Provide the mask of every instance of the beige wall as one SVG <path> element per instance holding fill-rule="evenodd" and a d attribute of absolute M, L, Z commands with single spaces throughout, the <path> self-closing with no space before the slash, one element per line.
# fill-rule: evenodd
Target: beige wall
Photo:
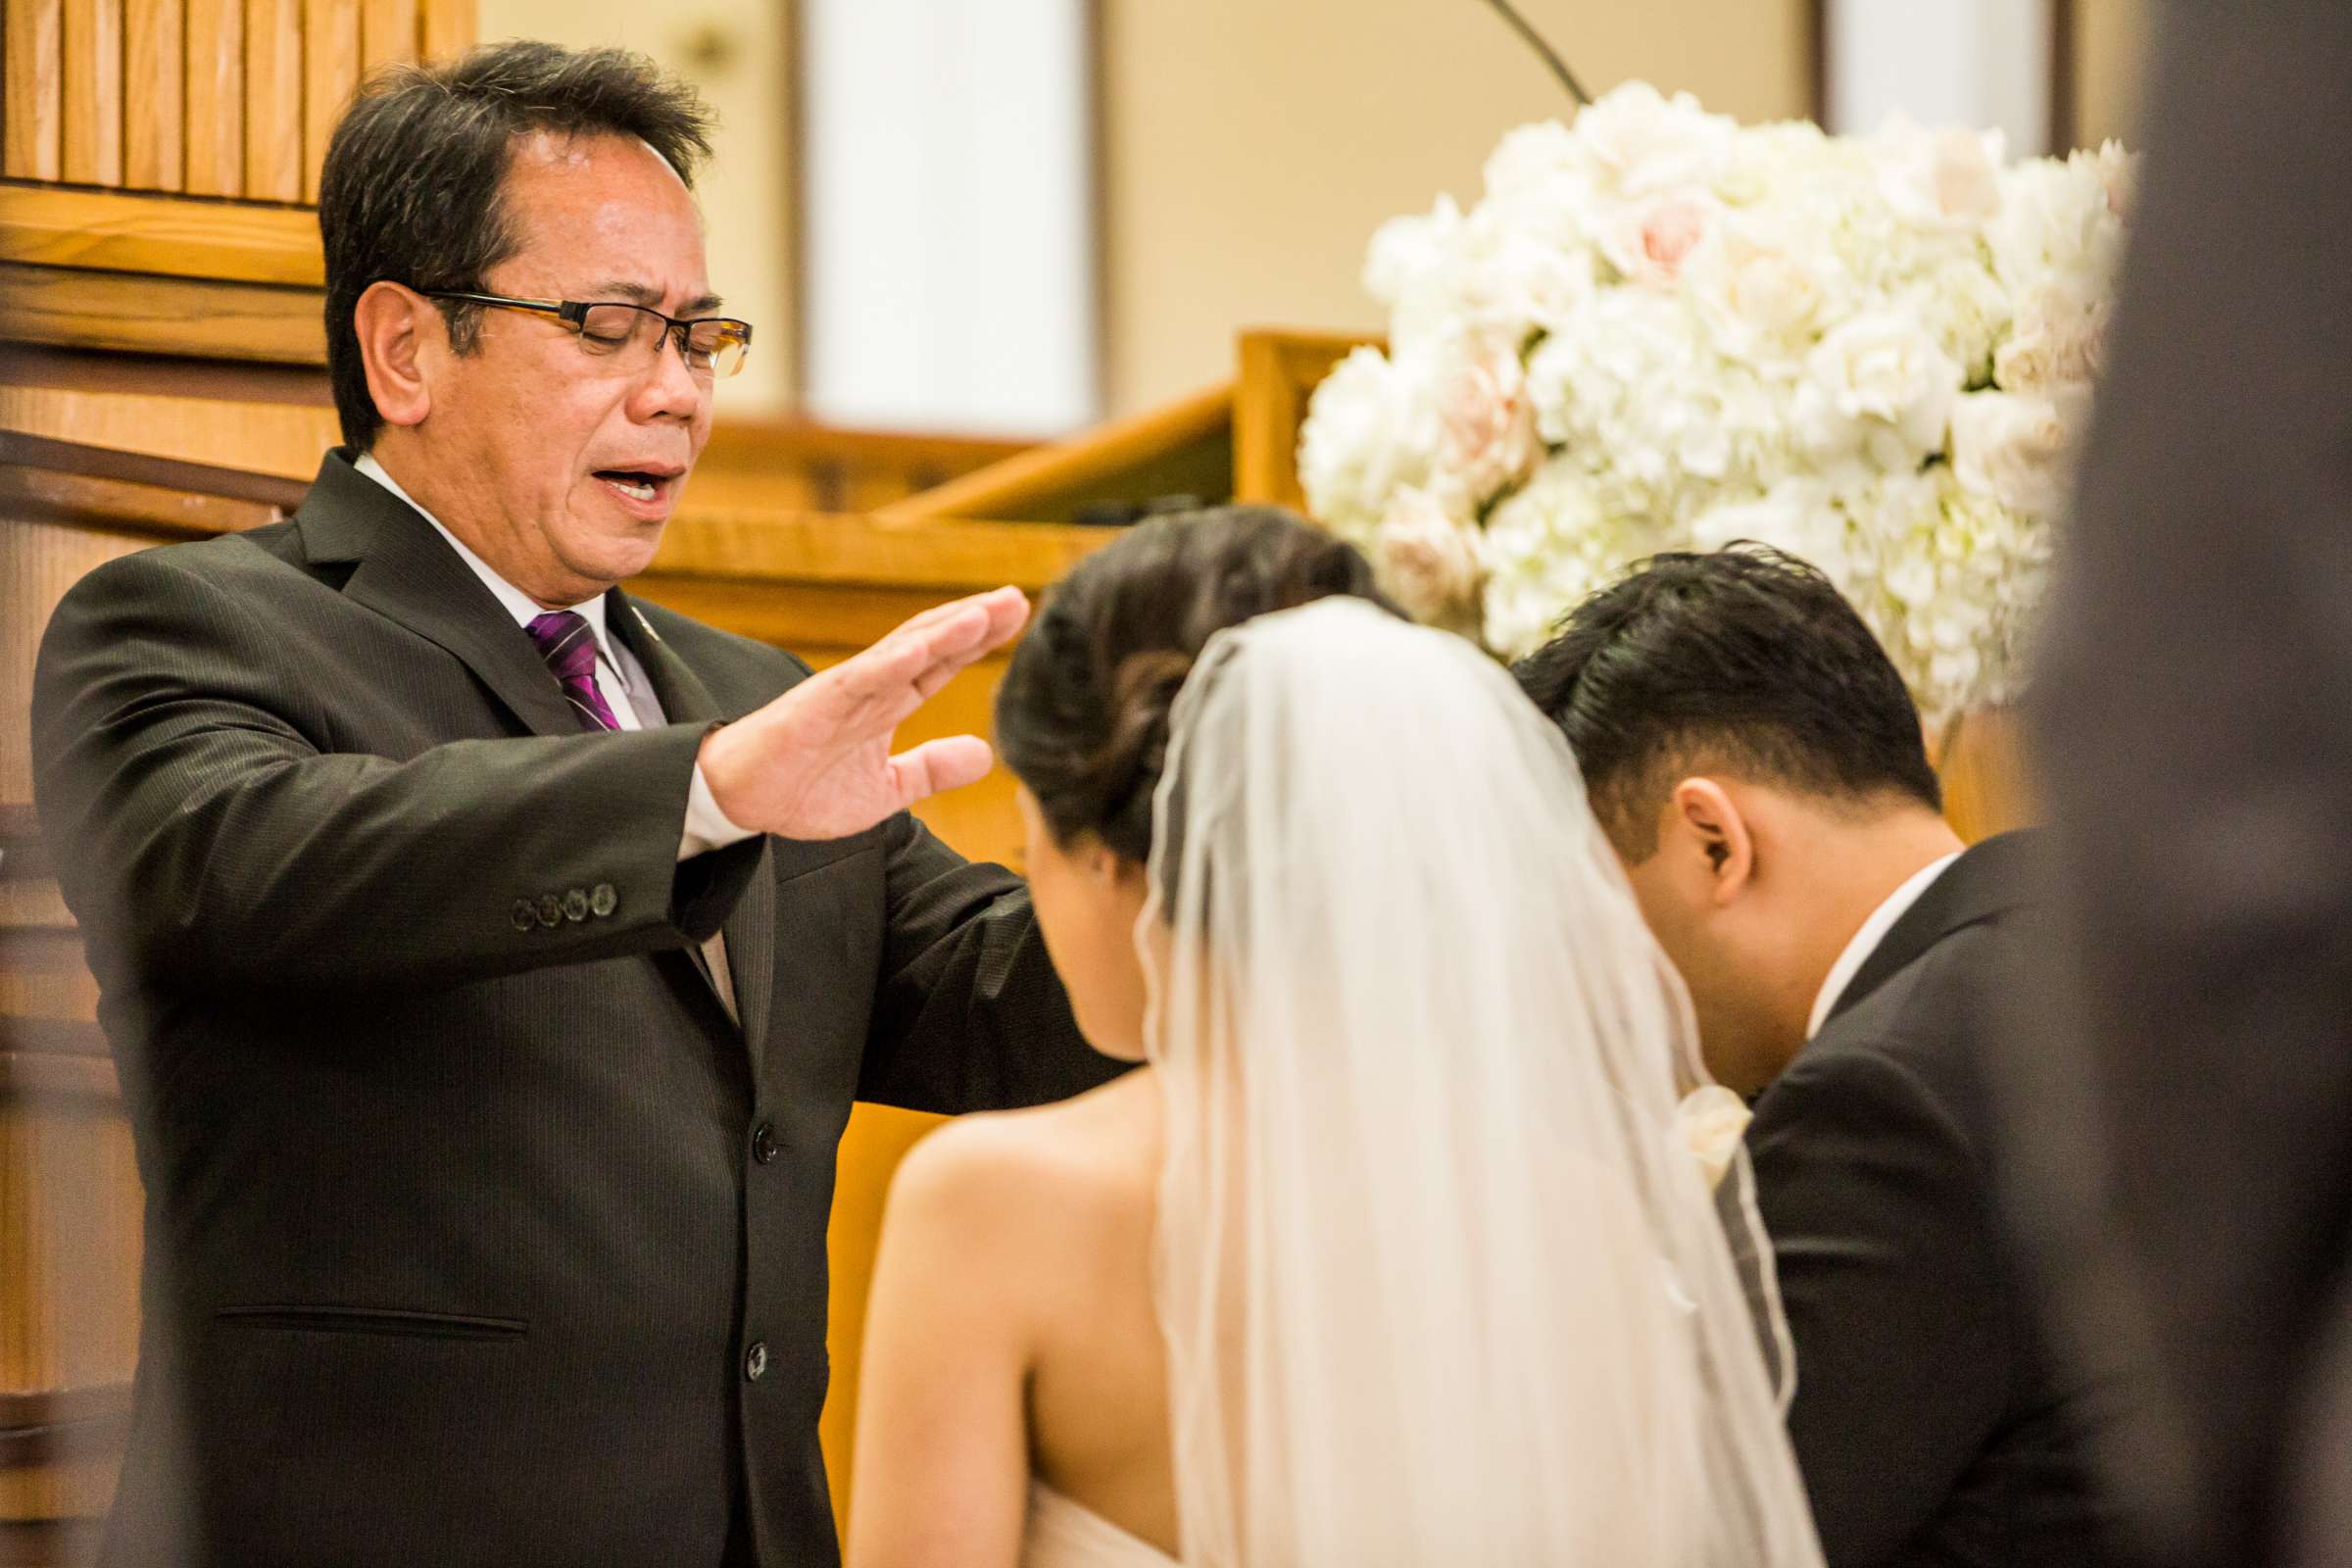
<path fill-rule="evenodd" d="M 644 52 L 695 82 L 720 116 L 714 160 L 697 186 L 706 220 L 710 277 L 731 313 L 755 323 L 754 351 L 743 371 L 718 393 L 721 417 L 781 413 L 789 399 L 793 348 L 789 141 L 790 88 L 788 14 L 784 0 L 698 0 L 649 6 L 638 0 L 479 0 L 479 37 L 485 41 L 527 36 L 574 46 L 621 45 Z M 715 65 L 698 63 L 698 33 L 721 39 L 728 58 Z"/>
<path fill-rule="evenodd" d="M 1442 190 L 1471 202 L 1485 157 L 1504 131 L 1526 121 L 1565 115 L 1570 105 L 1546 70 L 1479 0 L 1100 0 L 1103 30 L 1104 348 L 1109 412 L 1129 413 L 1230 374 L 1233 332 L 1247 324 L 1377 329 L 1383 322 L 1357 282 L 1365 242 L 1385 218 L 1425 210 Z M 1710 107 L 1750 120 L 1805 115 L 1811 103 L 1801 0 L 1520 0 L 1520 8 L 1596 93 L 1630 76 L 1694 92 Z"/>
<path fill-rule="evenodd" d="M 2143 94 L 2143 74 L 2152 63 L 2152 0 L 2073 0 L 2077 7 L 2077 74 L 2079 139 L 2084 146 L 2095 146 L 2110 136 L 2137 145 L 2144 139 L 2136 133 L 2137 119 Z"/>

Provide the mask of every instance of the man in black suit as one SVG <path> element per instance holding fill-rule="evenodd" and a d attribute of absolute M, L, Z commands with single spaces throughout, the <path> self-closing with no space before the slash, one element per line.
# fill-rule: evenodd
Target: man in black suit
<path fill-rule="evenodd" d="M 1016 878 L 947 851 L 904 808 L 986 770 L 987 747 L 967 736 L 889 755 L 891 729 L 951 676 L 1015 633 L 1027 607 L 1011 589 L 940 608 L 829 672 L 631 598 L 613 585 L 645 566 L 710 426 L 712 383 L 738 361 L 750 329 L 715 315 L 689 180 L 707 146 L 702 106 L 635 57 L 514 43 L 374 84 L 337 129 L 322 181 L 331 375 L 346 437 L 290 523 L 122 559 L 78 583 L 48 627 L 35 682 L 38 805 L 101 984 L 148 1194 L 144 1334 L 129 1451 L 104 1555 L 111 1564 L 808 1564 L 837 1555 L 816 1432 L 825 1391 L 826 1232 L 837 1141 L 855 1098 L 945 1110 L 1028 1103 L 1083 1090 L 1114 1070 L 1080 1043 Z"/>
<path fill-rule="evenodd" d="M 2087 1190 L 2052 1226 L 2085 1341 L 2124 1357 L 2132 1397 L 2113 1459 L 2152 1563 L 2352 1565 L 2352 122 L 2343 112 L 2352 72 L 2352 7 L 2335 0 L 2171 0 L 2145 8 L 2160 50 L 2148 110 L 2146 173 L 2035 699 L 2038 762 L 2065 877 L 2066 940 L 2082 1028 L 2054 1066 L 2062 1112 L 2036 1123 L 2055 1199 Z"/>
<path fill-rule="evenodd" d="M 1993 996 L 2035 929 L 2029 836 L 2007 835 L 1967 850 L 1945 822 L 1916 711 L 1895 670 L 1849 604 L 1814 569 L 1769 551 L 1665 556 L 1580 606 L 1557 638 L 1518 666 L 1523 687 L 1563 728 L 1652 930 L 1690 987 L 1707 1062 L 1720 1081 L 1757 1100 L 1746 1142 L 1797 1360 L 1790 1433 L 1833 1568 L 1934 1564 L 2076 1568 L 2098 1559 L 2104 1508 L 2086 1481 L 2090 1388 L 2049 1352 L 2001 1210 L 1997 1097 L 1984 1069 Z"/>

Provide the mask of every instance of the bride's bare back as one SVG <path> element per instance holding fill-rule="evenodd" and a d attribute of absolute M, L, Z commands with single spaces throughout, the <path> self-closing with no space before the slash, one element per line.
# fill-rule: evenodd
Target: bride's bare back
<path fill-rule="evenodd" d="M 850 1564 L 1009 1568 L 1020 1560 L 1032 1480 L 1171 1557 L 1177 1535 L 1170 1458 L 1164 1348 L 1152 1297 L 1152 1227 L 1160 1155 L 1160 1099 L 1148 1068 L 1060 1105 L 954 1122 L 915 1148 L 894 1184 L 866 1332 L 849 1551 Z"/>

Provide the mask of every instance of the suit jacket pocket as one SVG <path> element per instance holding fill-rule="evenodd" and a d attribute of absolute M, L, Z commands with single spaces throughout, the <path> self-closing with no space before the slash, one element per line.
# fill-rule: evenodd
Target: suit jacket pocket
<path fill-rule="evenodd" d="M 220 1320 L 277 1330 L 458 1340 L 521 1339 L 527 1332 L 526 1321 L 509 1318 L 387 1308 L 318 1305 L 257 1304 L 222 1307 L 215 1315 Z"/>

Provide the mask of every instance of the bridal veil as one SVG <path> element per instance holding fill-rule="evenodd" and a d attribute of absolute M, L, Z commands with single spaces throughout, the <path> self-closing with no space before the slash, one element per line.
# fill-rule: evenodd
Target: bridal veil
<path fill-rule="evenodd" d="M 1152 996 L 1146 1040 L 1169 1102 L 1156 1254 L 1185 1562 L 1203 1565 L 1590 1564 L 1599 1568 L 1777 1568 L 1822 1561 L 1754 1323 L 1703 1176 L 1675 1126 L 1678 1095 L 1704 1079 L 1688 1004 L 1589 810 L 1565 740 L 1474 647 L 1337 597 L 1252 620 L 1212 640 L 1179 697 L 1155 810 L 1151 902 L 1137 930 Z M 1767 1336 L 1788 1351 L 1766 1269 Z"/>

